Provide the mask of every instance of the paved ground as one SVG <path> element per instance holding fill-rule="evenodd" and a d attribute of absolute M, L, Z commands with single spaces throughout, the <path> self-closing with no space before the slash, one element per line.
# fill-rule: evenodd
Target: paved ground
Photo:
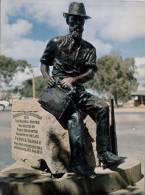
<path fill-rule="evenodd" d="M 143 112 L 139 111 L 131 112 L 118 112 L 120 111 L 116 112 L 116 124 L 118 141 L 119 153 L 122 155 L 129 156 L 127 157 L 133 158 L 137 158 L 142 161 L 143 165 L 143 169 L 144 168 L 145 152 L 145 111 Z"/>
<path fill-rule="evenodd" d="M 122 155 L 126 156 L 130 158 L 138 159 L 141 161 L 142 165 L 142 172 L 145 176 L 145 108 L 139 108 L 134 109 L 130 108 L 131 109 L 117 109 L 116 112 L 116 126 L 117 130 L 118 144 L 119 154 Z M 114 193 L 111 195 L 141 195 L 145 194 L 145 182 L 144 178 L 135 186 L 129 186 L 127 190 L 121 190 Z"/>

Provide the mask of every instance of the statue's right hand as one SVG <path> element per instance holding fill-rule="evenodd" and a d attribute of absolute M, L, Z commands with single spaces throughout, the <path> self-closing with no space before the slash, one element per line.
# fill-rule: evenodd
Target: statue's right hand
<path fill-rule="evenodd" d="M 55 82 L 54 78 L 51 76 L 49 76 L 47 77 L 48 87 L 50 87 L 54 86 Z"/>

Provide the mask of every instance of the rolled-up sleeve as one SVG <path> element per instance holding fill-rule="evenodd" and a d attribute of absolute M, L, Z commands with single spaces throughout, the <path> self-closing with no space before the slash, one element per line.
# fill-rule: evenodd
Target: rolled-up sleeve
<path fill-rule="evenodd" d="M 84 69 L 89 69 L 90 68 L 94 70 L 96 72 L 97 71 L 96 58 L 97 58 L 96 55 L 96 50 L 97 49 L 93 48 L 88 51 L 84 66 L 86 68 Z"/>
<path fill-rule="evenodd" d="M 43 65 L 44 64 L 48 66 L 52 66 L 53 65 L 53 61 L 57 50 L 57 45 L 56 40 L 55 42 L 53 38 L 52 40 L 49 41 L 47 45 L 41 58 L 40 57 L 40 61 Z"/>

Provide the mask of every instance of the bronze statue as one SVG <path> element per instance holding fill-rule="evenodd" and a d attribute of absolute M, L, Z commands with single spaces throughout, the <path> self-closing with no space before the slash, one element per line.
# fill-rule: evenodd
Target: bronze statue
<path fill-rule="evenodd" d="M 69 27 L 69 34 L 64 36 L 59 36 L 54 38 L 49 41 L 43 54 L 41 58 L 41 71 L 43 76 L 48 82 L 48 87 L 51 88 L 59 83 L 59 90 L 67 89 L 71 88 L 73 91 L 71 98 L 72 101 L 67 113 L 60 117 L 59 119 L 62 124 L 67 127 L 69 133 L 69 137 L 71 152 L 71 157 L 70 170 L 79 174 L 91 177 L 95 177 L 95 173 L 93 171 L 89 166 L 85 158 L 84 153 L 84 146 L 83 142 L 84 138 L 83 125 L 83 120 L 82 113 L 88 114 L 95 122 L 97 126 L 96 147 L 99 163 L 108 166 L 115 164 L 121 161 L 121 157 L 114 154 L 108 150 L 109 122 L 109 107 L 107 103 L 100 99 L 87 92 L 82 84 L 93 78 L 94 75 L 97 70 L 96 63 L 96 50 L 94 46 L 88 42 L 82 39 L 82 35 L 84 28 L 85 20 L 89 19 L 90 17 L 86 15 L 84 4 L 76 2 L 72 2 L 69 7 L 69 12 L 63 14 Z M 52 76 L 50 76 L 49 71 L 49 66 L 53 66 Z M 42 106 L 45 108 L 45 105 Z"/>

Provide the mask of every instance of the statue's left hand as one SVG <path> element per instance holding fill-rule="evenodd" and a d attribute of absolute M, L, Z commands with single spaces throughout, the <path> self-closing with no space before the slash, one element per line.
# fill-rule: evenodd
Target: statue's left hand
<path fill-rule="evenodd" d="M 75 77 L 66 77 L 68 78 L 64 78 L 61 82 L 62 87 L 69 87 L 69 89 L 71 85 L 72 87 L 72 85 L 75 81 Z"/>

